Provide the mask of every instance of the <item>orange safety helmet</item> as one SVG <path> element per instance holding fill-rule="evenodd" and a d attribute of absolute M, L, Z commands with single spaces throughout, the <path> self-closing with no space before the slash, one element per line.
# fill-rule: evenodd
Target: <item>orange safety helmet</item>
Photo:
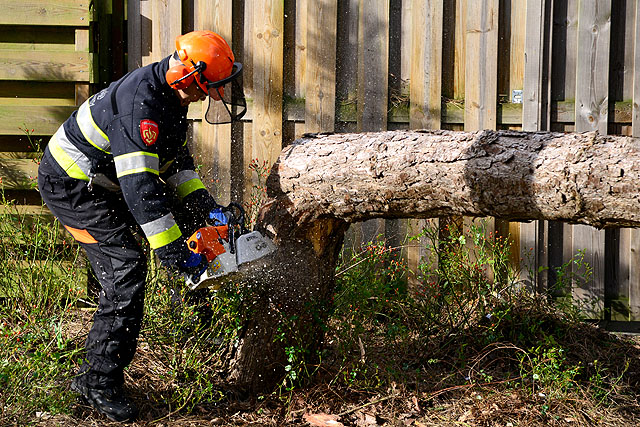
<path fill-rule="evenodd" d="M 241 88 L 241 80 L 242 64 L 235 62 L 234 54 L 225 40 L 219 35 L 211 31 L 206 30 L 191 32 L 177 37 L 175 57 L 180 60 L 182 64 L 169 68 L 166 74 L 167 83 L 174 89 L 185 89 L 195 80 L 198 85 L 210 98 L 209 108 L 205 117 L 211 124 L 224 123 L 240 119 L 246 111 L 246 103 Z M 211 99 L 224 102 L 224 110 L 215 106 L 212 111 Z M 228 88 L 225 95 L 225 88 L 228 84 Z M 230 97 L 233 91 L 234 98 Z M 221 115 L 228 116 L 224 119 Z"/>
<path fill-rule="evenodd" d="M 189 75 L 194 76 L 197 83 L 204 92 L 208 92 L 207 83 L 213 83 L 230 76 L 234 62 L 234 55 L 227 43 L 222 37 L 211 31 L 193 31 L 176 38 L 176 53 L 184 68 L 178 72 L 170 69 L 171 73 L 170 77 L 179 76 L 178 80 L 169 78 L 167 80 L 172 87 L 177 84 L 183 87 L 188 87 L 194 79 L 185 77 Z"/>

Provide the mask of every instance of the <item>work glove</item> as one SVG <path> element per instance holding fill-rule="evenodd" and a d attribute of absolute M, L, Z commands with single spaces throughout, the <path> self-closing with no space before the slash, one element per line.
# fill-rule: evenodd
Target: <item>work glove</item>
<path fill-rule="evenodd" d="M 229 223 L 229 218 L 230 214 L 229 212 L 225 212 L 221 206 L 216 206 L 209 214 L 209 219 L 214 226 L 225 225 Z"/>
<path fill-rule="evenodd" d="M 208 266 L 207 257 L 189 250 L 189 255 L 183 262 L 178 265 L 178 268 L 182 274 L 191 278 L 195 278 L 194 282 L 202 275 Z"/>

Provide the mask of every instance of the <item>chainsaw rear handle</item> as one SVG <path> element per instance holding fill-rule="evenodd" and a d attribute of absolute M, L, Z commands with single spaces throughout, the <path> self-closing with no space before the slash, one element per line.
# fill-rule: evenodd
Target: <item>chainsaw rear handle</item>
<path fill-rule="evenodd" d="M 240 204 L 235 202 L 231 202 L 228 206 L 217 205 L 209 214 L 209 219 L 214 219 L 214 212 L 218 209 L 223 213 L 229 213 L 230 215 L 228 222 L 230 227 L 233 226 L 239 226 L 242 235 L 248 232 L 245 225 L 245 212 L 243 208 Z"/>
<path fill-rule="evenodd" d="M 225 224 L 228 228 L 228 239 L 230 247 L 230 253 L 235 254 L 236 250 L 235 244 L 236 238 L 236 234 L 239 230 L 239 236 L 248 233 L 248 231 L 245 225 L 245 212 L 243 208 L 239 203 L 233 202 L 226 206 L 218 205 L 209 213 L 209 219 L 221 222 L 220 220 L 216 218 L 216 214 L 221 213 L 224 215 L 228 212 L 227 223 Z"/>
<path fill-rule="evenodd" d="M 223 212 L 231 212 L 230 225 L 235 225 L 239 226 L 241 234 L 245 234 L 248 230 L 246 229 L 245 222 L 245 212 L 243 208 L 240 204 L 235 202 L 231 202 L 227 207 L 223 207 Z M 237 216 L 236 213 L 240 213 Z"/>

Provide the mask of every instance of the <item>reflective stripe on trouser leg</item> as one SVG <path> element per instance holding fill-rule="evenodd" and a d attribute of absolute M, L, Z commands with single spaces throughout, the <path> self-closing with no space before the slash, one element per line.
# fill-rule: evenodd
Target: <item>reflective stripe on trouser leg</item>
<path fill-rule="evenodd" d="M 122 197 L 95 186 L 92 193 L 86 189 L 86 182 L 68 177 L 55 176 L 56 170 L 49 165 L 52 160 L 46 153 L 40 165 L 38 181 L 41 196 L 54 215 L 66 226 L 87 231 L 98 243 L 89 244 L 81 243 L 101 285 L 99 306 L 94 316 L 94 322 L 87 339 L 87 359 L 81 370 L 84 374 L 80 380 L 87 385 L 97 389 L 121 384 L 124 369 L 130 362 L 134 354 L 142 318 L 146 267 L 146 259 L 130 229 L 135 223 Z"/>

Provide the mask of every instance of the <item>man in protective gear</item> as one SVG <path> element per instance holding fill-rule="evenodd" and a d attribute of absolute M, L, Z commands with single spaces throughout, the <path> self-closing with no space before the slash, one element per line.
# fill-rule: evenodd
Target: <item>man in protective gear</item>
<path fill-rule="evenodd" d="M 39 168 L 38 185 L 42 198 L 52 212 L 83 248 L 101 287 L 98 306 L 86 343 L 86 358 L 71 387 L 99 412 L 116 421 L 128 421 L 137 417 L 137 409 L 122 392 L 123 372 L 133 358 L 141 325 L 147 261 L 134 233 L 141 231 L 164 266 L 187 273 L 201 269 L 207 259 L 190 251 L 185 244 L 185 238 L 202 225 L 216 203 L 200 180 L 187 147 L 187 106 L 193 102 L 210 100 L 205 119 L 212 124 L 240 120 L 246 109 L 240 81 L 242 66 L 236 62 L 229 46 L 220 36 L 210 31 L 195 31 L 178 37 L 174 54 L 159 61 L 131 72 L 87 100 L 60 127 L 49 142 Z"/>

